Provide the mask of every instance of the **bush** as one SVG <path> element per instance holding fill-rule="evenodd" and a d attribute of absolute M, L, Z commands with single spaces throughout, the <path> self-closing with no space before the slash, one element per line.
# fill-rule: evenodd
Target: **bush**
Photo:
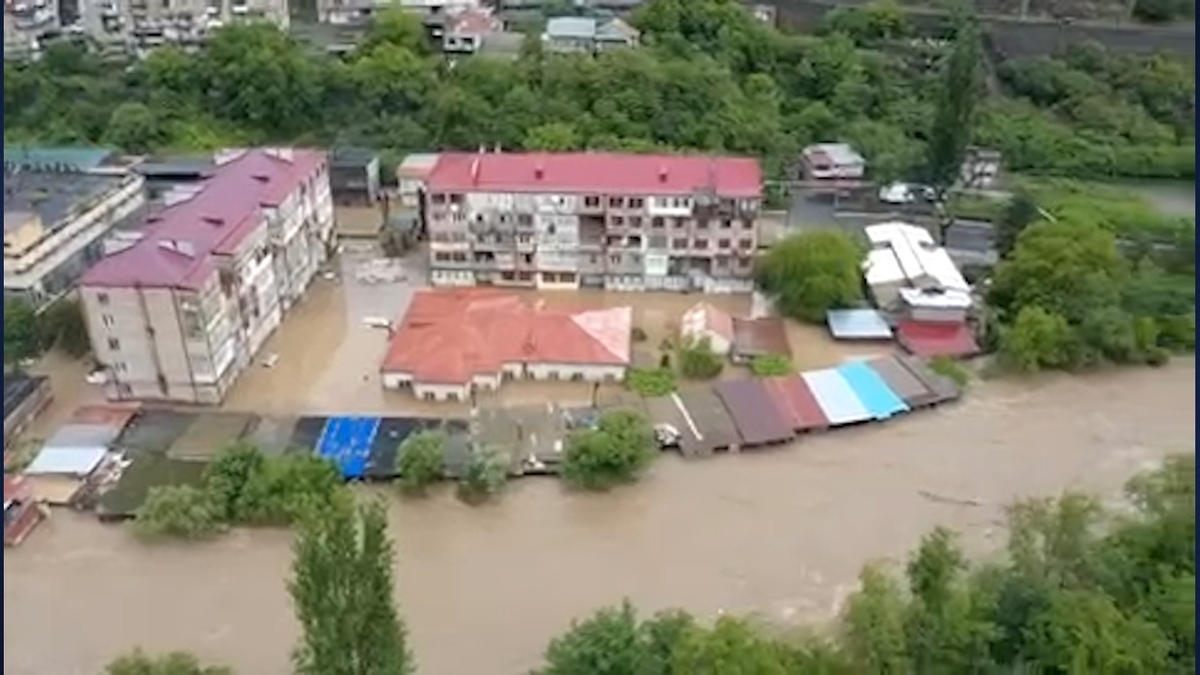
<path fill-rule="evenodd" d="M 677 351 L 679 369 L 683 376 L 695 380 L 707 380 L 715 378 L 720 375 L 724 365 L 722 357 L 714 352 L 711 346 L 711 342 L 707 337 L 696 340 L 689 340 L 680 344 Z"/>
<path fill-rule="evenodd" d="M 149 539 L 166 537 L 189 539 L 200 539 L 214 535 L 223 529 L 223 522 L 209 495 L 200 489 L 187 485 L 166 485 L 151 487 L 146 499 L 136 512 L 132 527 L 138 536 Z"/>
<path fill-rule="evenodd" d="M 457 487 L 456 494 L 460 500 L 473 505 L 485 502 L 495 497 L 504 489 L 508 476 L 508 467 L 504 457 L 498 452 L 489 448 L 474 448 L 471 453 Z"/>
<path fill-rule="evenodd" d="M 105 667 L 105 675 L 233 675 L 232 669 L 221 666 L 204 666 L 196 656 L 183 652 L 171 652 L 161 656 L 153 657 L 138 649 L 131 653 L 121 656 Z"/>
<path fill-rule="evenodd" d="M 642 369 L 634 368 L 629 371 L 626 377 L 625 382 L 627 388 L 643 397 L 655 397 L 668 395 L 676 390 L 676 379 L 673 371 L 668 368 Z"/>
<path fill-rule="evenodd" d="M 242 507 L 238 524 L 281 526 L 293 524 L 310 510 L 328 504 L 339 490 L 344 489 L 344 480 L 335 466 L 327 459 L 315 455 L 298 453 L 266 458 L 260 470 L 249 477 L 241 496 Z"/>
<path fill-rule="evenodd" d="M 596 428 L 577 431 L 568 438 L 562 466 L 562 478 L 573 487 L 590 490 L 607 490 L 619 484 L 635 481 L 642 474 L 656 455 L 653 431 L 644 417 L 629 411 L 616 411 L 603 415 Z"/>
<path fill-rule="evenodd" d="M 634 342 L 645 342 L 648 338 L 647 334 L 642 328 L 638 327 L 633 327 L 631 331 L 631 340 Z"/>
<path fill-rule="evenodd" d="M 862 293 L 860 264 L 863 252 L 855 240 L 843 232 L 832 230 L 815 230 L 790 236 L 774 246 L 762 260 L 756 272 L 758 283 L 775 300 L 775 305 L 783 315 L 813 323 L 824 323 L 827 310 L 851 305 L 861 299 Z"/>
<path fill-rule="evenodd" d="M 792 363 L 789 358 L 781 355 L 768 354 L 755 357 L 751 362 L 750 367 L 752 374 L 757 377 L 762 377 L 781 376 L 791 374 L 795 371 Z"/>
<path fill-rule="evenodd" d="M 444 474 L 444 461 L 445 435 L 439 431 L 425 430 L 411 435 L 400 444 L 397 457 L 396 468 L 399 478 L 397 482 L 402 492 L 411 496 L 424 496 L 429 485 L 441 479 Z"/>
<path fill-rule="evenodd" d="M 968 385 L 970 378 L 970 373 L 966 368 L 952 358 L 944 355 L 940 355 L 932 358 L 929 363 L 930 369 L 935 373 L 951 380 L 960 388 L 964 388 Z"/>

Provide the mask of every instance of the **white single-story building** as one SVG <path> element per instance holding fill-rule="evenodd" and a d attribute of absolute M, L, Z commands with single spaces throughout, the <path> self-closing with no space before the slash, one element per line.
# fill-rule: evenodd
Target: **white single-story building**
<path fill-rule="evenodd" d="M 901 288 L 899 293 L 906 318 L 913 321 L 933 323 L 958 323 L 965 322 L 973 302 L 971 294 L 960 290 Z"/>
<path fill-rule="evenodd" d="M 871 247 L 863 264 L 864 276 L 873 299 L 878 307 L 885 309 L 895 308 L 902 301 L 901 290 L 906 288 L 939 292 L 957 292 L 956 299 L 970 298 L 971 288 L 945 249 L 936 245 L 928 231 L 923 228 L 900 222 L 888 222 L 864 228 Z"/>
<path fill-rule="evenodd" d="M 730 315 L 705 302 L 699 302 L 682 314 L 680 326 L 680 337 L 685 340 L 697 340 L 707 339 L 713 351 L 723 356 L 728 355 L 732 349 L 734 337 L 734 321 Z"/>
<path fill-rule="evenodd" d="M 861 180 L 866 174 L 866 160 L 847 143 L 821 143 L 804 148 L 801 154 L 801 162 L 804 180 Z"/>

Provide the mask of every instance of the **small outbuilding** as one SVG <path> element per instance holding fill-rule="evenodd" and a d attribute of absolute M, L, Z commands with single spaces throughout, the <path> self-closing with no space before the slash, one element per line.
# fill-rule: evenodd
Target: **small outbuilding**
<path fill-rule="evenodd" d="M 680 336 L 685 340 L 697 341 L 707 339 L 712 350 L 723 357 L 729 355 L 735 339 L 734 320 L 729 314 L 706 302 L 699 302 L 682 314 L 680 325 Z"/>
<path fill-rule="evenodd" d="M 897 341 L 905 350 L 914 355 L 928 358 L 939 356 L 958 358 L 965 358 L 978 355 L 980 350 L 970 326 L 964 323 L 945 323 L 910 321 L 904 321 L 897 325 Z"/>
<path fill-rule="evenodd" d="M 336 204 L 347 206 L 368 206 L 377 203 L 380 197 L 380 159 L 377 153 L 370 149 L 344 147 L 334 149 L 329 155 L 329 170 L 331 193 Z"/>
<path fill-rule="evenodd" d="M 785 357 L 790 359 L 792 355 L 783 320 L 777 317 L 765 317 L 756 319 L 733 319 L 734 334 L 732 358 L 735 363 L 747 363 L 760 356 L 772 355 Z"/>
<path fill-rule="evenodd" d="M 832 336 L 838 340 L 891 340 L 893 336 L 893 331 L 881 313 L 873 309 L 843 309 L 841 310 L 828 310 L 827 315 L 827 325 Z"/>

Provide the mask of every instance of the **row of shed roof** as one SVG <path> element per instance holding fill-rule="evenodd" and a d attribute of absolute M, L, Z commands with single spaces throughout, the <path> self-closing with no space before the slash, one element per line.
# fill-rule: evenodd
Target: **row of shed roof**
<path fill-rule="evenodd" d="M 770 378 L 729 380 L 716 383 L 710 391 L 693 391 L 647 400 L 647 411 L 656 423 L 670 425 L 681 434 L 680 448 L 685 455 L 705 454 L 735 446 L 752 447 L 785 442 L 801 432 L 889 418 L 905 412 L 956 398 L 960 393 L 953 383 L 929 371 L 919 360 L 897 356 L 887 356 L 867 360 L 851 361 L 835 367 Z"/>

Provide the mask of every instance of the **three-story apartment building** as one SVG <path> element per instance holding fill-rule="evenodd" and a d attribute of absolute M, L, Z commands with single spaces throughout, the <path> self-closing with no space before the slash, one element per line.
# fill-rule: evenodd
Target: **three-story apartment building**
<path fill-rule="evenodd" d="M 750 291 L 762 196 L 762 177 L 757 159 L 727 157 L 639 155 L 607 153 L 480 153 L 443 153 L 427 179 L 426 215 L 430 244 L 430 280 L 435 287 L 487 285 L 552 289 L 601 288 L 612 290 L 697 290 L 714 293 Z"/>
<path fill-rule="evenodd" d="M 141 238 L 95 264 L 79 283 L 94 355 L 108 372 L 107 396 L 115 400 L 154 400 L 199 403 L 219 403 L 294 302 L 300 298 L 327 254 L 334 227 L 327 158 L 324 152 L 281 149 L 255 149 L 219 153 L 212 177 L 165 196 L 166 208 L 150 217 Z"/>

